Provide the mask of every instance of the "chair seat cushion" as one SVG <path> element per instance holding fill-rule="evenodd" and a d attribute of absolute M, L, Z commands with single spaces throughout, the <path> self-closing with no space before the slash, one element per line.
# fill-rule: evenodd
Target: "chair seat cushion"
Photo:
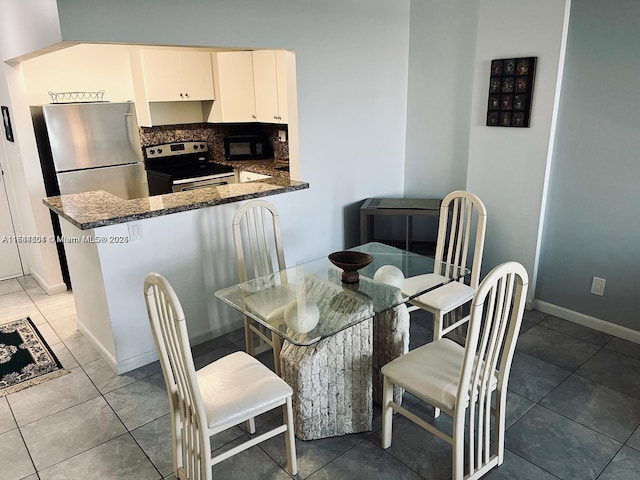
<path fill-rule="evenodd" d="M 425 306 L 429 309 L 437 310 L 443 312 L 449 312 L 462 305 L 472 300 L 475 291 L 472 287 L 457 281 L 453 281 L 417 297 L 410 302 L 421 307 Z"/>
<path fill-rule="evenodd" d="M 393 383 L 406 389 L 426 401 L 439 407 L 445 407 L 450 410 L 454 410 L 458 389 L 458 384 L 464 357 L 464 348 L 451 340 L 443 338 L 413 350 L 384 366 L 381 371 Z M 491 383 L 492 390 L 497 384 L 497 379 L 494 373 Z"/>
<path fill-rule="evenodd" d="M 260 317 L 267 321 L 272 321 L 275 319 L 283 317 L 285 309 L 294 302 L 296 301 L 296 294 L 293 290 L 280 286 L 274 286 L 249 295 L 245 299 L 245 304 L 248 310 L 256 314 Z"/>
<path fill-rule="evenodd" d="M 235 425 L 283 403 L 287 397 L 292 395 L 292 388 L 279 377 L 256 359 L 244 352 L 234 352 L 204 367 L 196 372 L 198 383 L 200 388 L 209 428 L 214 428 L 223 425 Z"/>
<path fill-rule="evenodd" d="M 411 277 L 405 279 L 401 289 L 403 295 L 408 296 L 414 296 L 416 292 L 423 291 L 448 281 L 448 277 L 433 273 L 419 275 Z"/>

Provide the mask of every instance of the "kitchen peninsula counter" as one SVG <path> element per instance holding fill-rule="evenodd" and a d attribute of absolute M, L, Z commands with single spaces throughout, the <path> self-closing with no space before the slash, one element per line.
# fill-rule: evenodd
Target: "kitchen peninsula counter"
<path fill-rule="evenodd" d="M 195 345 L 242 327 L 243 317 L 214 299 L 213 292 L 238 282 L 231 222 L 240 201 L 309 189 L 308 183 L 281 178 L 266 178 L 259 180 L 136 199 L 125 200 L 104 191 L 98 191 L 45 198 L 43 203 L 61 218 L 62 239 L 56 241 L 63 247 L 67 259 L 76 308 L 78 329 L 117 374 L 121 374 L 157 360 L 157 353 L 150 327 L 143 294 L 144 278 L 150 272 L 157 272 L 168 279 L 183 302 L 191 342 Z"/>
<path fill-rule="evenodd" d="M 308 183 L 289 179 L 287 173 L 285 178 L 272 178 L 250 182 L 232 184 L 130 200 L 126 200 L 104 191 L 98 191 L 44 198 L 43 203 L 54 212 L 81 230 L 86 230 L 192 210 L 310 188 Z"/>

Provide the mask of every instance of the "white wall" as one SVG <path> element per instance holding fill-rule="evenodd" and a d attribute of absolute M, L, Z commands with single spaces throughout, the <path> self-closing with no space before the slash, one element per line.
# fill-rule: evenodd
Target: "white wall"
<path fill-rule="evenodd" d="M 467 183 L 467 190 L 477 194 L 487 206 L 488 220 L 483 266 L 484 273 L 503 261 L 516 260 L 525 266 L 534 284 L 529 291 L 529 300 L 534 296 L 540 231 L 545 201 L 549 167 L 553 145 L 553 138 L 564 52 L 570 0 L 542 0 L 534 2 L 526 0 L 480 0 L 479 10 L 475 66 L 471 80 L 474 86 L 472 106 Z M 533 96 L 530 128 L 485 127 L 490 65 L 491 59 L 538 56 Z"/>
<path fill-rule="evenodd" d="M 640 97 L 637 80 L 640 76 L 640 3 L 623 0 L 575 0 L 572 5 L 562 100 L 559 112 L 557 139 L 553 165 L 538 286 L 536 297 L 546 303 L 574 313 L 577 321 L 587 322 L 591 317 L 634 330 L 636 342 L 640 328 L 638 285 L 640 281 L 640 223 L 638 219 L 640 164 L 637 157 L 640 150 Z M 607 279 L 604 297 L 589 293 L 593 275 Z M 620 337 L 624 333 L 611 331 Z"/>
<path fill-rule="evenodd" d="M 406 160 L 405 169 L 405 197 L 442 198 L 453 190 L 465 188 L 469 143 L 469 133 L 473 72 L 478 12 L 478 3 L 465 0 L 436 1 L 432 0 L 411 0 L 411 34 L 410 38 Z"/>
<path fill-rule="evenodd" d="M 56 0 L 3 0 L 0 4 L 0 60 L 4 61 L 24 55 L 60 41 L 61 37 Z"/>
<path fill-rule="evenodd" d="M 42 198 L 46 196 L 32 126 L 30 113 L 26 104 L 26 94 L 20 66 L 2 64 L 0 78 L 0 101 L 9 107 L 15 141 L 7 142 L 3 137 L 8 168 L 6 174 L 9 181 L 6 183 L 9 196 L 15 206 L 14 224 L 17 235 L 32 236 L 41 238 L 53 235 L 49 211 L 42 203 Z M 21 252 L 25 273 L 30 273 L 47 293 L 57 293 L 67 290 L 61 275 L 55 243 L 43 242 L 21 244 Z"/>
<path fill-rule="evenodd" d="M 16 235 L 48 236 L 52 234 L 51 223 L 48 210 L 42 204 L 41 199 L 45 195 L 26 96 L 20 65 L 1 63 L 0 68 L 0 103 L 9 107 L 15 142 L 7 142 L 3 136 L 7 165 L 6 176 L 8 193 L 14 216 Z M 5 61 L 61 41 L 55 0 L 5 0 L 0 3 L 0 60 Z M 54 293 L 66 290 L 59 267 L 55 245 L 48 243 L 29 243 L 20 246 L 25 273 L 31 273 L 47 292 Z"/>

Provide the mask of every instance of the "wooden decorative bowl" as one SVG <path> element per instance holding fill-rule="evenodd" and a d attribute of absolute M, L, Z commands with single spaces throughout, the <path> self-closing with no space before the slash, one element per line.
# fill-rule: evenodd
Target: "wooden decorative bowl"
<path fill-rule="evenodd" d="M 373 260 L 372 256 L 365 253 L 354 251 L 340 251 L 332 253 L 328 257 L 329 259 L 334 265 L 343 270 L 342 277 L 342 282 L 347 283 L 357 283 L 359 280 L 359 270 L 370 264 Z"/>

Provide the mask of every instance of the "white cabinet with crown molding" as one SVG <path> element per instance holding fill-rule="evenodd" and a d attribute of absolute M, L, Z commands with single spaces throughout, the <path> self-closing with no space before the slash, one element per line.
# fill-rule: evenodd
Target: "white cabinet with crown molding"
<path fill-rule="evenodd" d="M 252 51 L 235 51 L 233 52 L 218 52 L 212 54 L 216 94 L 217 99 L 214 103 L 213 111 L 215 118 L 210 118 L 210 121 L 233 123 L 257 122 L 255 108 L 255 97 L 253 73 Z"/>
<path fill-rule="evenodd" d="M 170 50 L 151 50 L 140 50 L 141 70 L 142 78 L 146 92 L 147 101 L 152 102 L 214 100 L 214 90 L 210 52 Z"/>
<path fill-rule="evenodd" d="M 212 117 L 208 120 L 229 123 L 253 122 L 274 123 L 288 123 L 289 93 L 289 76 L 294 74 L 294 53 L 282 50 L 258 50 L 254 51 L 219 52 L 212 54 L 217 103 L 214 105 Z"/>
<path fill-rule="evenodd" d="M 130 55 L 133 83 L 138 121 L 141 126 L 149 126 L 188 123 L 201 123 L 208 117 L 214 100 L 214 89 L 211 53 L 206 51 L 192 51 L 173 49 L 132 49 Z"/>
<path fill-rule="evenodd" d="M 293 54 L 283 50 L 262 50 L 253 52 L 253 63 L 254 83 L 257 121 L 268 123 L 288 123 L 287 72 L 289 62 L 293 62 Z"/>

